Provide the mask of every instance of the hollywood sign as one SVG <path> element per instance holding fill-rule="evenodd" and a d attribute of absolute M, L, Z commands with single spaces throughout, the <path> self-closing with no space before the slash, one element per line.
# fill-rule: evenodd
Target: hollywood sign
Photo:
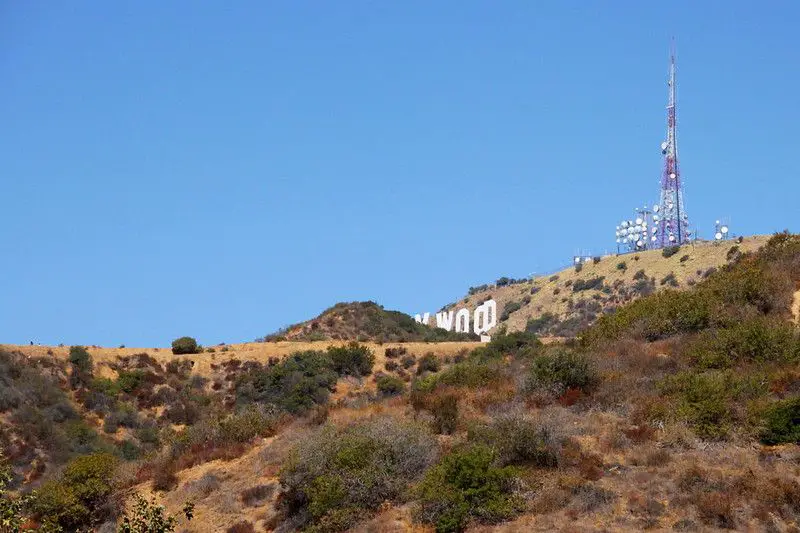
<path fill-rule="evenodd" d="M 470 329 L 470 320 L 472 317 L 472 329 L 475 334 L 480 335 L 484 334 L 497 325 L 496 301 L 490 299 L 477 307 L 472 314 L 467 308 L 462 308 L 457 311 L 444 311 L 436 313 L 435 317 L 436 321 L 436 326 L 451 332 L 455 327 L 455 332 L 469 333 Z M 430 320 L 430 313 L 424 313 L 422 314 L 416 314 L 414 318 L 419 323 L 428 325 Z"/>

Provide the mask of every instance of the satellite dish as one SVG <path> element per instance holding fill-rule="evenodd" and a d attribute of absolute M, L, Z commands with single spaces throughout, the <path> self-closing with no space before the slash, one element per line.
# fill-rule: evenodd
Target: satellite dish
<path fill-rule="evenodd" d="M 674 235 L 669 235 L 669 241 L 673 242 L 675 239 Z"/>
<path fill-rule="evenodd" d="M 720 220 L 717 220 L 716 219 L 715 224 L 719 225 L 720 224 Z"/>
<path fill-rule="evenodd" d="M 651 239 L 652 242 L 655 242 L 657 240 L 656 236 L 652 236 Z"/>
<path fill-rule="evenodd" d="M 723 236 L 721 232 L 717 232 L 715 235 L 715 239 L 718 240 L 722 239 L 722 235 Z"/>
<path fill-rule="evenodd" d="M 628 223 L 627 221 L 623 221 L 621 225 L 622 225 L 623 228 L 627 228 L 628 227 Z"/>
<path fill-rule="evenodd" d="M 641 225 L 643 221 L 642 218 L 636 218 L 636 221 L 635 221 L 637 225 Z"/>
<path fill-rule="evenodd" d="M 623 243 L 627 243 L 628 241 L 627 237 L 626 239 L 625 237 L 622 241 Z"/>
<path fill-rule="evenodd" d="M 658 205 L 654 205 L 653 207 L 653 211 L 658 212 L 660 208 L 660 206 Z"/>
<path fill-rule="evenodd" d="M 659 219 L 659 216 L 658 215 L 654 215 L 653 218 L 653 219 L 656 223 Z"/>
<path fill-rule="evenodd" d="M 651 232 L 655 234 L 657 232 L 657 228 L 656 227 L 652 227 L 654 228 L 651 228 Z"/>
<path fill-rule="evenodd" d="M 667 142 L 663 142 L 662 141 L 661 146 L 662 151 L 666 149 L 668 145 Z"/>
<path fill-rule="evenodd" d="M 643 246 L 643 242 L 640 240 L 638 241 L 637 241 L 636 245 L 640 247 Z"/>
<path fill-rule="evenodd" d="M 676 178 L 676 174 L 675 173 L 671 173 L 670 176 L 671 179 L 675 179 Z"/>
<path fill-rule="evenodd" d="M 729 230 L 727 226 L 723 226 L 720 228 L 720 232 L 723 234 L 727 234 Z"/>
<path fill-rule="evenodd" d="M 621 239 L 617 238 L 616 241 L 618 243 L 622 242 L 621 241 Z"/>

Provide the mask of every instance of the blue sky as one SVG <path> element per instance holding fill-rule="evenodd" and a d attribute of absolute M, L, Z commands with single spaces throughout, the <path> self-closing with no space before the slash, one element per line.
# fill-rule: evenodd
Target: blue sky
<path fill-rule="evenodd" d="M 195 335 L 203 344 L 246 341 L 312 316 L 336 302 L 371 299 L 407 312 L 433 311 L 463 294 L 470 285 L 556 269 L 579 250 L 597 253 L 613 249 L 613 226 L 637 206 L 657 199 L 665 121 L 667 59 L 670 36 L 677 39 L 679 143 L 687 212 L 703 236 L 710 237 L 715 218 L 728 217 L 736 233 L 751 234 L 798 228 L 800 88 L 798 2 L 448 1 L 386 2 L 154 2 L 4 2 L 0 4 L 0 182 L 0 342 L 163 346 L 179 335 Z"/>

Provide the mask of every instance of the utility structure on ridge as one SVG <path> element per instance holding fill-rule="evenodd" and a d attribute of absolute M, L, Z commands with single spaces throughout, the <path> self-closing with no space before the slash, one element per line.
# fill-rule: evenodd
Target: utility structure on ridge
<path fill-rule="evenodd" d="M 664 159 L 659 205 L 654 208 L 655 213 L 654 220 L 656 229 L 652 240 L 656 247 L 662 247 L 683 244 L 692 239 L 683 198 L 682 181 L 678 160 L 676 110 L 676 72 L 674 42 L 673 43 L 670 56 L 669 93 L 669 102 L 667 108 L 667 139 L 660 145 Z"/>

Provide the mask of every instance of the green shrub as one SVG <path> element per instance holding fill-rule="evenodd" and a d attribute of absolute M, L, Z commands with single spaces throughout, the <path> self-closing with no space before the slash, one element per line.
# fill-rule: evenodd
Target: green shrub
<path fill-rule="evenodd" d="M 326 403 L 330 393 L 334 390 L 339 375 L 333 370 L 331 360 L 325 352 L 307 351 L 294 353 L 272 367 L 257 367 L 241 374 L 237 378 L 235 386 L 237 404 L 246 405 L 254 402 L 259 403 L 273 404 L 292 413 L 301 413 L 316 405 Z"/>
<path fill-rule="evenodd" d="M 593 264 L 597 264 L 601 261 L 601 257 L 597 256 L 596 256 L 592 258 L 593 262 Z"/>
<path fill-rule="evenodd" d="M 417 366 L 417 375 L 421 374 L 424 372 L 437 372 L 440 368 L 440 363 L 437 357 L 432 353 L 426 353 L 423 357 L 419 359 Z"/>
<path fill-rule="evenodd" d="M 177 339 L 172 342 L 172 353 L 176 355 L 185 354 L 195 354 L 200 352 L 197 342 L 194 338 L 185 336 Z"/>
<path fill-rule="evenodd" d="M 71 346 L 69 351 L 68 360 L 76 369 L 83 373 L 91 374 L 92 370 L 92 359 L 86 348 L 82 346 Z"/>
<path fill-rule="evenodd" d="M 403 356 L 401 360 L 401 364 L 403 368 L 407 369 L 411 367 L 416 363 L 416 359 L 415 358 L 412 354 L 410 354 Z"/>
<path fill-rule="evenodd" d="M 76 531 L 91 527 L 102 522 L 115 513 L 114 504 L 111 497 L 113 489 L 112 482 L 118 461 L 113 455 L 104 453 L 76 457 L 66 467 L 60 478 L 49 481 L 41 486 L 33 505 L 34 512 L 45 527 L 54 528 L 59 527 L 69 531 Z"/>
<path fill-rule="evenodd" d="M 358 377 L 371 374 L 375 358 L 371 350 L 365 346 L 361 345 L 356 342 L 351 342 L 345 346 L 335 347 L 329 347 L 327 351 L 332 363 L 333 369 L 340 375 L 350 375 Z"/>
<path fill-rule="evenodd" d="M 586 390 L 595 382 L 595 373 L 590 361 L 586 356 L 566 348 L 558 348 L 550 352 L 535 357 L 532 362 L 528 386 L 530 390 L 543 386 L 551 388 L 558 394 L 563 394 L 568 389 L 575 389 Z"/>
<path fill-rule="evenodd" d="M 599 277 L 590 278 L 585 280 L 581 279 L 575 281 L 572 287 L 573 292 L 578 292 L 588 290 L 598 290 L 602 287 L 605 277 L 603 276 L 597 276 Z"/>
<path fill-rule="evenodd" d="M 487 386 L 492 382 L 502 377 L 501 370 L 498 364 L 490 361 L 483 362 L 475 360 L 469 360 L 455 364 L 441 372 L 438 376 L 438 383 L 455 387 L 465 387 L 474 389 Z"/>
<path fill-rule="evenodd" d="M 670 273 L 660 280 L 660 285 L 663 286 L 668 284 L 669 285 L 673 287 L 677 287 L 679 285 L 676 277 L 674 273 L 670 272 L 672 273 Z"/>
<path fill-rule="evenodd" d="M 138 369 L 129 371 L 125 370 L 120 371 L 117 380 L 117 385 L 123 392 L 132 393 L 144 382 L 145 376 L 145 371 Z"/>
<path fill-rule="evenodd" d="M 760 437 L 761 442 L 765 444 L 772 445 L 786 443 L 800 443 L 800 397 L 796 397 L 785 400 L 773 402 L 766 410 L 764 414 L 764 428 L 761 432 Z"/>
<path fill-rule="evenodd" d="M 678 245 L 674 245 L 672 246 L 668 246 L 662 249 L 662 257 L 667 258 L 671 257 L 676 254 L 680 250 L 680 246 Z"/>
<path fill-rule="evenodd" d="M 410 484 L 436 459 L 436 441 L 422 426 L 388 417 L 378 417 L 343 427 L 325 426 L 294 449 L 280 474 L 280 483 L 285 488 L 281 499 L 285 512 L 304 530 L 335 532 L 349 528 L 365 513 L 374 511 L 385 501 L 392 501 L 402 497 Z"/>
<path fill-rule="evenodd" d="M 691 291 L 664 291 L 635 301 L 619 309 L 614 313 L 601 316 L 593 327 L 582 334 L 582 341 L 589 345 L 605 340 L 619 339 L 626 335 L 630 335 L 652 341 L 680 333 L 687 333 L 700 331 L 719 321 L 720 310 L 711 294 L 706 291 L 700 291 L 696 288 Z"/>
<path fill-rule="evenodd" d="M 469 519 L 473 518 L 481 522 L 494 523 L 509 519 L 522 510 L 522 500 L 514 493 L 518 475 L 513 467 L 499 467 L 495 465 L 495 454 L 491 448 L 480 445 L 453 453 L 444 457 L 440 463 L 427 472 L 424 479 L 416 491 L 419 501 L 419 510 L 417 515 L 420 520 L 434 525 L 437 532 L 445 533 L 464 531 Z"/>
<path fill-rule="evenodd" d="M 400 394 L 405 390 L 405 384 L 403 380 L 395 376 L 384 375 L 379 377 L 378 378 L 376 384 L 378 392 L 385 396 L 390 396 Z"/>
<path fill-rule="evenodd" d="M 552 432 L 549 428 L 537 426 L 533 421 L 518 413 L 513 413 L 500 416 L 488 424 L 482 424 L 471 427 L 469 431 L 469 439 L 473 442 L 485 444 L 495 450 L 498 462 L 502 465 L 521 465 L 528 464 L 540 467 L 554 467 L 558 465 L 560 453 L 560 444 L 553 436 Z"/>
<path fill-rule="evenodd" d="M 500 321 L 506 321 L 510 316 L 510 314 L 520 309 L 522 306 L 521 302 L 512 301 L 505 304 L 500 316 Z"/>
<path fill-rule="evenodd" d="M 686 348 L 688 353 L 697 365 L 703 368 L 727 368 L 738 362 L 742 361 L 763 363 L 767 362 L 786 363 L 794 363 L 800 359 L 800 344 L 796 329 L 792 324 L 779 320 L 764 318 L 755 318 L 733 324 L 730 328 L 706 330 Z"/>
<path fill-rule="evenodd" d="M 689 374 L 684 376 L 685 381 L 683 387 L 679 414 L 687 420 L 699 437 L 706 439 L 718 439 L 723 437 L 728 433 L 732 417 L 728 400 L 728 384 L 724 377 L 718 374 Z"/>
<path fill-rule="evenodd" d="M 583 263 L 581 262 L 575 264 L 574 269 L 576 273 L 580 273 L 582 271 L 583 267 Z"/>
<path fill-rule="evenodd" d="M 619 270 L 624 271 L 627 269 L 627 265 L 625 261 L 622 261 L 616 265 L 616 269 Z"/>
<path fill-rule="evenodd" d="M 472 353 L 472 358 L 476 360 L 498 359 L 508 356 L 515 358 L 526 358 L 538 352 L 542 346 L 541 341 L 532 332 L 518 332 L 506 333 L 502 331 L 493 335 L 491 341 L 482 347 L 474 349 Z"/>
<path fill-rule="evenodd" d="M 704 439 L 724 439 L 734 424 L 746 422 L 746 406 L 753 401 L 764 397 L 768 394 L 767 381 L 764 376 L 756 372 L 742 373 L 734 370 L 722 371 L 709 371 L 698 373 L 694 370 L 688 370 L 666 378 L 658 384 L 662 393 L 674 398 L 676 408 L 673 415 L 687 422 L 698 436 Z"/>
<path fill-rule="evenodd" d="M 643 280 L 647 278 L 646 274 L 644 269 L 640 269 L 634 274 L 633 279 L 636 280 Z"/>
<path fill-rule="evenodd" d="M 687 254 L 682 256 L 679 261 L 681 263 L 683 263 L 689 260 L 690 256 Z"/>

